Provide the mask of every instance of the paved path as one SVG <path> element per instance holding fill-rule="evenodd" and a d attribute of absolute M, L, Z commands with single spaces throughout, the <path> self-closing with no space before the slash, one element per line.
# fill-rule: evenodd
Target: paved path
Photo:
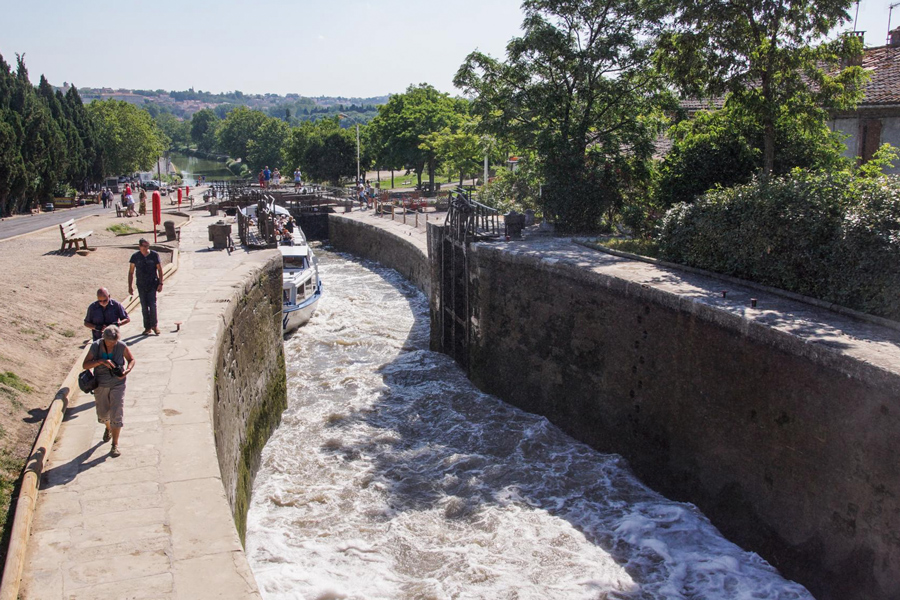
<path fill-rule="evenodd" d="M 33 215 L 17 216 L 0 221 L 0 240 L 33 232 L 53 225 L 57 225 L 71 219 L 76 219 L 87 216 L 102 214 L 107 211 L 113 211 L 113 208 L 105 209 L 100 205 L 88 205 L 69 209 L 61 209 L 51 212 Z"/>
<path fill-rule="evenodd" d="M 26 600 L 207 599 L 260 599 L 256 584 L 244 556 L 222 486 L 210 418 L 214 354 L 217 332 L 227 303 L 243 280 L 271 257 L 271 251 L 241 252 L 207 251 L 207 225 L 216 219 L 195 214 L 193 222 L 182 231 L 180 269 L 168 282 L 159 302 L 162 336 L 141 338 L 140 309 L 123 331 L 138 362 L 127 383 L 125 425 L 120 440 L 121 458 L 109 458 L 109 444 L 101 444 L 102 428 L 96 421 L 92 396 L 77 398 L 68 412 L 43 477 L 20 595 Z M 181 332 L 174 333 L 174 321 L 183 321 Z"/>
<path fill-rule="evenodd" d="M 671 295 L 687 306 L 696 303 L 741 319 L 742 328 L 759 326 L 784 335 L 795 343 L 792 350 L 819 355 L 841 355 L 888 373 L 900 373 L 900 331 L 857 319 L 823 308 L 752 288 L 725 282 L 712 277 L 625 258 L 586 248 L 575 243 L 570 238 L 535 236 L 521 241 L 484 243 L 483 246 L 553 264 L 587 270 L 601 276 L 611 276 L 638 286 L 648 287 Z M 418 228 L 377 216 L 373 211 L 355 210 L 337 216 L 368 223 L 410 240 L 427 253 L 427 239 L 421 222 Z M 750 307 L 750 298 L 758 298 L 758 308 Z M 728 290 L 727 298 L 722 298 L 721 290 Z"/>

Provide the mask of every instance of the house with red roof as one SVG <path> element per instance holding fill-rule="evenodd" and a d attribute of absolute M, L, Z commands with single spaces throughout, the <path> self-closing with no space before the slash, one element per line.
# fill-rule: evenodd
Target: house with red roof
<path fill-rule="evenodd" d="M 869 72 L 869 79 L 865 86 L 863 99 L 854 110 L 835 114 L 829 124 L 832 130 L 841 132 L 847 136 L 844 142 L 847 147 L 845 156 L 858 158 L 863 162 L 867 161 L 882 144 L 888 143 L 900 149 L 900 26 L 890 32 L 888 45 L 866 49 L 862 59 L 862 67 Z M 900 167 L 895 167 L 891 172 L 900 175 Z"/>

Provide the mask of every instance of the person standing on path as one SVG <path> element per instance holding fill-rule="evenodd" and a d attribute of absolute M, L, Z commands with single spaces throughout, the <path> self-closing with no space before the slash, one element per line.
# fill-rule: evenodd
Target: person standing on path
<path fill-rule="evenodd" d="M 268 188 L 270 184 L 271 176 L 272 174 L 268 166 L 266 165 L 263 171 L 263 175 L 265 183 L 265 187 Z"/>
<path fill-rule="evenodd" d="M 102 287 L 97 290 L 97 300 L 89 305 L 84 322 L 84 326 L 92 330 L 92 337 L 93 341 L 100 340 L 102 331 L 106 328 L 111 325 L 121 326 L 130 322 L 130 318 L 122 305 L 111 298 L 108 289 Z"/>
<path fill-rule="evenodd" d="M 134 368 L 136 361 L 129 349 L 120 339 L 120 329 L 115 325 L 111 325 L 103 330 L 101 339 L 94 341 L 88 354 L 83 363 L 83 369 L 94 369 L 94 375 L 98 382 L 98 386 L 94 391 L 96 412 L 99 422 L 105 425 L 103 442 L 112 440 L 110 456 L 117 457 L 121 454 L 118 446 L 120 433 L 124 423 L 124 400 L 127 376 Z"/>
<path fill-rule="evenodd" d="M 160 334 L 157 315 L 157 293 L 162 291 L 163 285 L 163 272 L 159 255 L 156 251 L 150 249 L 150 242 L 142 237 L 139 241 L 139 251 L 134 253 L 131 257 L 128 278 L 128 289 L 130 295 L 134 293 L 134 280 L 136 275 L 138 292 L 142 309 L 144 331 L 143 335 L 150 335 L 151 329 L 156 335 Z"/>
<path fill-rule="evenodd" d="M 294 172 L 294 185 L 295 191 L 299 189 L 301 185 L 301 172 L 299 168 L 299 166 Z"/>

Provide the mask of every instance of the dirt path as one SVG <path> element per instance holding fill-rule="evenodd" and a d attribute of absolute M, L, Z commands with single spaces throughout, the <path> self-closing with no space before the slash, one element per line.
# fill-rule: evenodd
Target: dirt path
<path fill-rule="evenodd" d="M 60 252 L 61 239 L 58 228 L 0 242 L 0 527 L 6 527 L 10 497 L 50 401 L 90 335 L 90 331 L 82 325 L 87 306 L 96 299 L 96 288 L 109 287 L 113 299 L 122 300 L 127 294 L 128 259 L 135 250 L 139 237 L 146 237 L 152 241 L 152 222 L 149 216 L 137 218 L 116 218 L 114 211 L 80 220 L 77 224 L 80 231 L 94 230 L 88 242 L 93 251 Z M 118 236 L 106 229 L 113 224 L 125 225 L 143 233 Z M 178 225 L 187 219 L 165 214 L 163 220 L 172 220 Z M 4 558 L 6 543 L 4 535 L 0 560 Z M 171 253 L 160 253 L 164 261 L 171 260 Z M 140 319 L 140 311 L 130 317 Z"/>

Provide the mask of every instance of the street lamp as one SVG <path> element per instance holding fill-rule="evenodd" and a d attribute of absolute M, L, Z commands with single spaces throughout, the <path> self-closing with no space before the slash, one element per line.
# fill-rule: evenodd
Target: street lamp
<path fill-rule="evenodd" d="M 357 186 L 360 182 L 360 135 L 359 124 L 357 121 L 356 126 L 356 131 L 357 153 L 357 180 L 356 178 Z M 352 118 L 347 115 L 343 113 L 338 113 L 339 118 Z"/>

